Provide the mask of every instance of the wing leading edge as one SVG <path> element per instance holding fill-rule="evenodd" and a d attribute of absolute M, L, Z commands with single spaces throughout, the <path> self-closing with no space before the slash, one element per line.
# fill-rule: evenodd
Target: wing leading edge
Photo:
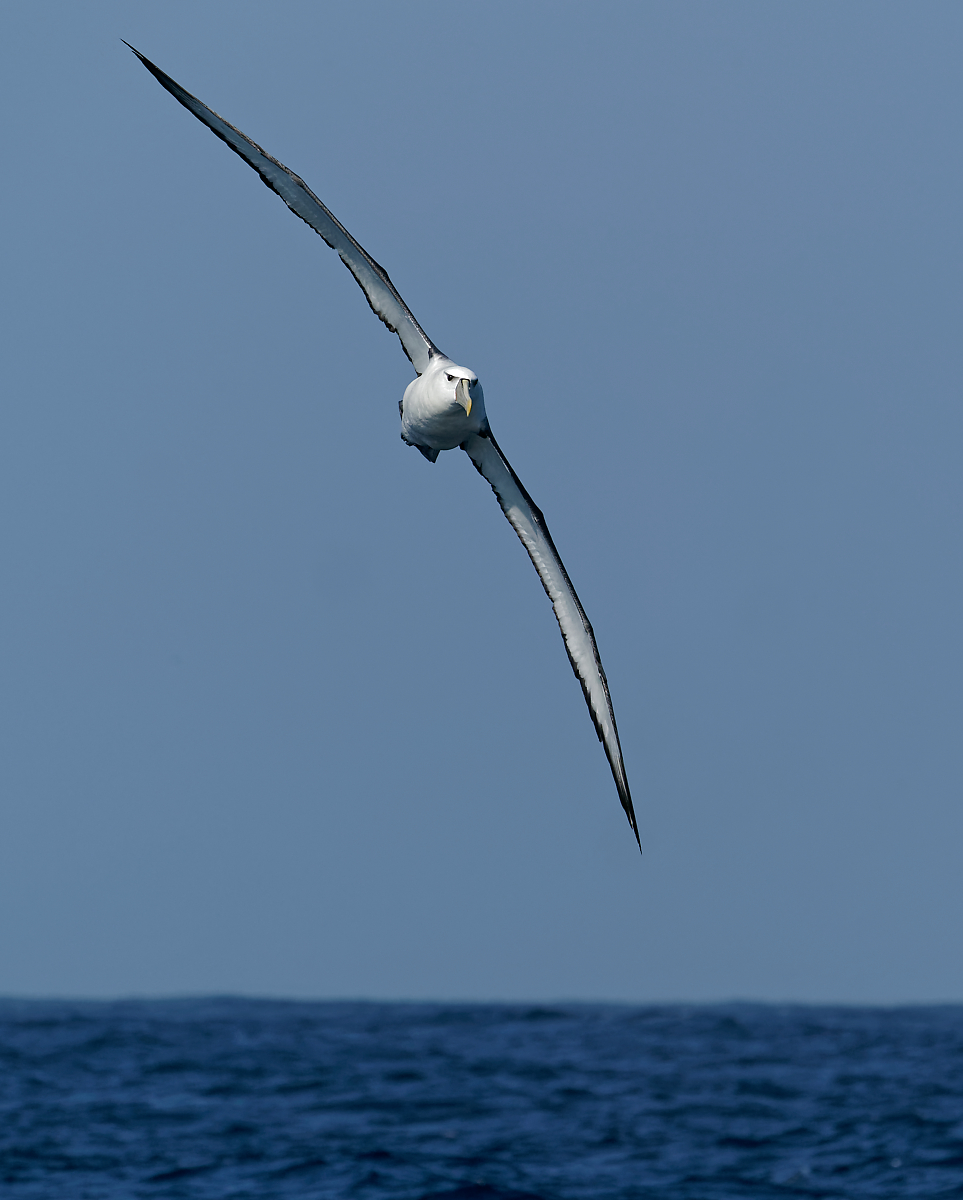
<path fill-rule="evenodd" d="M 478 471 L 490 484 L 502 509 L 527 551 L 553 606 L 571 664 L 580 683 L 595 727 L 608 759 L 621 803 L 641 850 L 640 838 L 621 750 L 611 698 L 592 628 L 555 546 L 541 512 L 532 500 L 490 433 L 485 437 L 473 436 L 462 445 Z"/>
<path fill-rule="evenodd" d="M 361 246 L 299 177 L 178 84 L 132 46 L 124 42 L 166 90 L 257 172 L 264 183 L 281 197 L 287 206 L 320 235 L 330 248 L 335 249 L 362 289 L 372 309 L 390 330 L 398 335 L 404 350 L 419 375 L 423 373 L 431 356 L 440 353 L 418 324 L 386 272 Z"/>

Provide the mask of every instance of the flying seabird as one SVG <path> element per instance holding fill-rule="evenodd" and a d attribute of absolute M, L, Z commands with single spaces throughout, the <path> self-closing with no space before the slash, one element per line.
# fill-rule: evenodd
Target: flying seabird
<path fill-rule="evenodd" d="M 559 555 L 543 517 L 493 437 L 486 413 L 484 395 L 476 373 L 445 356 L 424 332 L 386 273 L 297 175 L 187 91 L 132 46 L 125 42 L 161 85 L 258 173 L 261 179 L 338 254 L 361 287 L 372 310 L 398 339 L 417 374 L 399 403 L 402 439 L 434 463 L 441 452 L 461 447 L 491 487 L 503 511 L 527 551 L 552 604 L 571 664 L 581 685 L 596 731 L 605 751 L 623 808 L 641 849 L 641 845 L 609 690 L 592 628 Z"/>

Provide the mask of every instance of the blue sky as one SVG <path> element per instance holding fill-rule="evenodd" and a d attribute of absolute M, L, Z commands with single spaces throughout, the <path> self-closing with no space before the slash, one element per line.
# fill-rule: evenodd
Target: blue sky
<path fill-rule="evenodd" d="M 7 7 L 0 50 L 8 184 L 1 197 L 4 395 L 0 449 L 0 994 L 92 995 L 234 992 L 298 996 L 905 1001 L 963 999 L 961 752 L 961 105 L 959 5 L 930 3 L 320 4 L 39 3 Z M 397 405 L 411 368 L 335 256 L 142 69 L 121 36 L 300 174 L 386 269 L 435 343 L 479 373 L 497 437 L 544 513 L 599 636 L 646 850 L 640 861 L 543 592 L 522 549 L 465 456 L 446 453 L 433 468 L 398 439 Z"/>

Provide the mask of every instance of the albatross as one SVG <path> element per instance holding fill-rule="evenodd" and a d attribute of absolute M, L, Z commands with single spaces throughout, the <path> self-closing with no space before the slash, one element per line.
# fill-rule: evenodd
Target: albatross
<path fill-rule="evenodd" d="M 124 43 L 167 91 L 247 163 L 273 191 L 336 252 L 360 286 L 370 306 L 389 331 L 396 334 L 416 373 L 399 403 L 402 440 L 433 464 L 441 452 L 461 448 L 491 487 L 503 511 L 529 555 L 553 607 L 570 662 L 580 684 L 597 733 L 604 748 L 622 807 L 641 851 L 641 845 L 608 685 L 592 628 L 556 548 L 544 518 L 492 435 L 478 374 L 447 357 L 426 334 L 383 269 L 298 176 L 186 90 L 133 47 Z"/>

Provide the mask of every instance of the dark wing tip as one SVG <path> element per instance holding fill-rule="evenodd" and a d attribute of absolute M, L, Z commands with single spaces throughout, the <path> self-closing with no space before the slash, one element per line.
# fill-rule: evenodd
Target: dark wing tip
<path fill-rule="evenodd" d="M 631 797 L 626 782 L 624 786 L 619 786 L 617 779 L 617 791 L 631 828 L 636 838 L 640 854 L 644 853 L 642 848 L 638 826 Z"/>
<path fill-rule="evenodd" d="M 145 56 L 129 43 L 125 39 L 121 38 L 122 43 L 128 47 L 145 65 L 148 61 Z"/>
<path fill-rule="evenodd" d="M 130 49 L 146 68 L 161 84 L 167 90 L 176 96 L 178 92 L 191 96 L 160 68 L 124 39 L 119 39 Z"/>

